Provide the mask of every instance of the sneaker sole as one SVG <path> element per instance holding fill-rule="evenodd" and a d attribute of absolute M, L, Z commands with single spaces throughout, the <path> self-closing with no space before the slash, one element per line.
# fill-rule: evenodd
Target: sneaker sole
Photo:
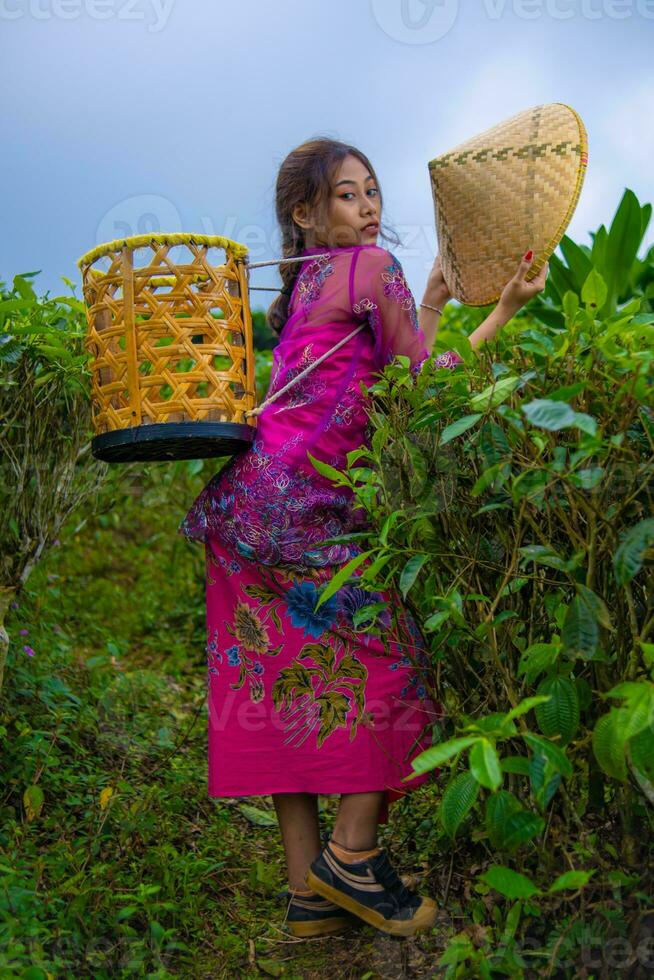
<path fill-rule="evenodd" d="M 295 937 L 303 938 L 326 935 L 355 925 L 350 918 L 338 918 L 334 917 L 321 922 L 285 922 L 289 930 Z"/>
<path fill-rule="evenodd" d="M 345 908 L 369 924 L 390 935 L 403 936 L 412 936 L 419 932 L 431 928 L 436 922 L 438 915 L 438 906 L 430 899 L 423 898 L 423 902 L 411 920 L 402 921 L 385 919 L 381 914 L 359 903 L 353 898 L 346 895 L 324 882 L 309 869 L 306 876 L 306 883 L 317 892 L 341 907 Z"/>

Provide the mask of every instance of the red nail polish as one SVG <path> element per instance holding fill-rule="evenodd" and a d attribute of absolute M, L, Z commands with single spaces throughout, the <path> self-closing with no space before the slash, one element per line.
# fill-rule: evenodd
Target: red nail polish
<path fill-rule="evenodd" d="M 530 250 L 525 254 L 524 259 L 529 262 L 533 259 L 533 250 Z"/>

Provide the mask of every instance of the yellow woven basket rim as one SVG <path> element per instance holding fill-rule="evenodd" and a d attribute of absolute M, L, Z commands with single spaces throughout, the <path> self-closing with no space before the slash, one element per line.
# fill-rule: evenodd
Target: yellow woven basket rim
<path fill-rule="evenodd" d="M 137 248 L 153 244 L 181 245 L 190 243 L 222 248 L 232 253 L 235 258 L 245 258 L 250 250 L 246 246 L 223 236 L 208 235 L 189 233 L 151 233 L 131 236 L 100 244 L 81 256 L 77 263 L 79 268 L 94 262 L 99 258 L 123 248 Z"/>

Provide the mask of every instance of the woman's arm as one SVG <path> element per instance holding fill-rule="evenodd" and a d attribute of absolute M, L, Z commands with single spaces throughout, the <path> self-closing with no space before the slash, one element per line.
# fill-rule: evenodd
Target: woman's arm
<path fill-rule="evenodd" d="M 496 306 L 468 338 L 473 349 L 485 341 L 494 338 L 498 330 L 503 326 L 535 295 L 544 289 L 548 270 L 547 262 L 535 278 L 528 283 L 524 280 L 533 259 L 533 253 L 528 252 L 522 259 L 514 276 L 504 288 Z M 428 307 L 434 306 L 442 310 L 452 297 L 443 278 L 439 255 L 437 256 L 429 277 L 422 302 L 429 306 L 420 305 L 418 313 L 420 326 L 424 334 L 427 348 L 431 353 L 439 325 L 440 314 Z"/>
<path fill-rule="evenodd" d="M 418 321 L 425 338 L 426 348 L 431 354 L 440 321 L 440 313 L 421 305 L 418 309 Z M 444 281 L 440 282 L 430 276 L 425 291 L 422 302 L 443 310 L 447 302 L 452 298 Z M 438 256 L 436 262 L 441 263 Z"/>

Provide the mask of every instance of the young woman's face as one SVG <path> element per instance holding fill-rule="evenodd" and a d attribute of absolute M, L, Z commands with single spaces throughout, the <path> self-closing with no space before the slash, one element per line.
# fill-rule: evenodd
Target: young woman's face
<path fill-rule="evenodd" d="M 341 163 L 333 179 L 327 215 L 328 225 L 324 232 L 324 243 L 332 247 L 344 247 L 363 244 L 376 244 L 381 216 L 381 206 L 377 184 L 367 167 L 355 156 L 349 154 Z M 317 244 L 324 244 L 318 240 Z"/>

